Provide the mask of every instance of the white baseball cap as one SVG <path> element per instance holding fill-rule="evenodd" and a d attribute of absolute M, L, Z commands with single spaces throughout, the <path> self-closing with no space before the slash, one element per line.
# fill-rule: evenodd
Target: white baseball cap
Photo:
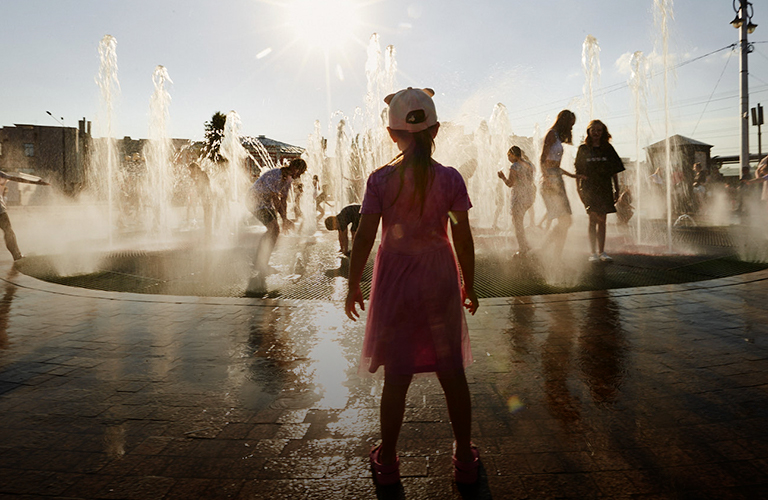
<path fill-rule="evenodd" d="M 438 120 L 433 100 L 434 92 L 431 88 L 417 89 L 410 87 L 384 97 L 384 102 L 389 105 L 389 127 L 394 130 L 402 130 L 414 133 L 422 131 L 436 124 Z"/>

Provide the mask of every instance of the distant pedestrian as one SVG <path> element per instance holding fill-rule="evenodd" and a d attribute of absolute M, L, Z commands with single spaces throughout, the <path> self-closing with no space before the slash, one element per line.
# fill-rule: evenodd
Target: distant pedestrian
<path fill-rule="evenodd" d="M 694 213 L 700 213 L 705 207 L 705 200 L 707 192 L 706 184 L 708 175 L 708 172 L 705 170 L 700 162 L 694 163 L 692 168 L 694 173 L 692 185 L 693 203 Z"/>
<path fill-rule="evenodd" d="M 520 254 L 527 254 L 530 249 L 526 237 L 524 223 L 524 215 L 532 206 L 535 200 L 536 190 L 534 179 L 535 171 L 533 166 L 527 159 L 521 149 L 517 146 L 513 146 L 509 149 L 507 157 L 511 164 L 507 177 L 502 170 L 496 174 L 508 187 L 512 188 L 511 207 L 511 213 Z"/>
<path fill-rule="evenodd" d="M 618 223 L 623 226 L 627 226 L 634 213 L 634 208 L 631 190 L 628 185 L 621 188 L 618 200 L 615 205 L 616 209 Z"/>
<path fill-rule="evenodd" d="M 614 259 L 605 253 L 606 225 L 607 213 L 616 213 L 615 203 L 619 200 L 619 184 L 618 173 L 625 170 L 623 163 L 610 142 L 611 136 L 603 122 L 599 120 L 592 120 L 587 127 L 587 135 L 583 144 L 578 147 L 575 163 L 576 174 L 581 177 L 577 182 L 579 195 L 589 216 L 588 234 L 591 253 L 589 262 L 610 262 Z"/>
<path fill-rule="evenodd" d="M 213 199 L 209 176 L 203 171 L 198 163 L 194 161 L 188 165 L 190 177 L 193 181 L 194 191 L 196 198 L 189 201 L 190 205 L 188 208 L 194 208 L 190 206 L 196 202 L 200 204 L 203 210 L 205 240 L 210 240 L 212 236 L 213 214 Z"/>
<path fill-rule="evenodd" d="M 314 175 L 312 181 L 313 191 L 312 189 L 312 194 L 315 205 L 317 220 L 318 222 L 325 214 L 325 206 L 328 202 L 327 185 L 321 187 L 318 175 Z"/>
<path fill-rule="evenodd" d="M 456 169 L 439 164 L 431 157 L 439 125 L 430 89 L 407 88 L 387 97 L 390 136 L 402 153 L 369 176 L 362 205 L 360 225 L 353 245 L 345 310 L 348 317 L 354 320 L 359 317 L 356 305 L 364 308 L 360 281 L 381 221 L 382 237 L 376 258 L 360 369 L 373 373 L 384 366 L 384 381 L 380 409 L 382 441 L 369 454 L 376 483 L 384 485 L 399 481 L 399 463 L 396 447 L 403 419 L 408 388 L 415 373 L 436 372 L 444 392 L 455 439 L 453 461 L 455 480 L 460 483 L 475 483 L 478 477 L 479 453 L 471 444 L 471 399 L 464 368 L 472 359 L 462 304 L 474 315 L 479 302 L 474 291 L 474 247 L 468 216 L 471 205 L 464 181 Z M 449 219 L 462 279 L 447 234 Z"/>

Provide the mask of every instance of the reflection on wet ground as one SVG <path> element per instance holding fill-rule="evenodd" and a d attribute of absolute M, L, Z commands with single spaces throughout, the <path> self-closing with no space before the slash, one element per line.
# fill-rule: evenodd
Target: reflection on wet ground
<path fill-rule="evenodd" d="M 580 372 L 589 388 L 593 402 L 597 405 L 610 405 L 616 401 L 619 396 L 622 382 L 627 374 L 626 357 L 630 350 L 623 335 L 620 310 L 616 303 L 609 297 L 598 294 L 589 303 L 580 324 L 578 342 L 578 364 Z"/>
<path fill-rule="evenodd" d="M 9 345 L 7 329 L 11 306 L 16 293 L 17 287 L 9 282 L 6 282 L 3 288 L 4 292 L 3 297 L 0 301 L 0 350 L 8 348 Z M 18 272 L 15 268 L 11 268 L 8 272 L 6 276 L 7 279 L 12 279 L 17 276 Z"/>
<path fill-rule="evenodd" d="M 477 499 L 538 498 L 758 498 L 768 488 L 768 338 L 768 271 L 688 284 L 483 300 L 477 315 L 468 319 L 475 363 L 467 371 L 474 403 L 473 439 L 480 448 L 483 466 L 479 486 L 458 489 L 451 479 L 451 432 L 442 391 L 434 378 L 416 379 L 409 393 L 401 438 L 402 484 L 377 490 L 370 477 L 366 452 L 377 439 L 380 381 L 359 377 L 356 369 L 365 322 L 352 323 L 344 315 L 339 301 L 162 296 L 77 289 L 39 281 L 14 271 L 7 262 L 2 272 L 0 314 L 0 495 L 66 498 L 284 498 L 295 499 L 338 498 Z"/>

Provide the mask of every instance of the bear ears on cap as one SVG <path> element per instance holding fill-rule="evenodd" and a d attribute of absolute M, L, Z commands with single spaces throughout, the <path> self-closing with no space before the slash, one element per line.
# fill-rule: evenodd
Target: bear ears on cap
<path fill-rule="evenodd" d="M 434 90 L 430 88 L 425 88 L 421 89 L 417 89 L 415 90 L 420 90 L 426 94 L 430 97 L 433 97 L 435 94 Z M 389 105 L 391 101 L 397 93 L 387 95 L 384 99 L 384 102 L 388 105 Z M 404 90 L 412 90 L 412 87 L 408 87 L 408 88 Z M 398 92 L 398 93 L 403 91 L 402 90 Z"/>

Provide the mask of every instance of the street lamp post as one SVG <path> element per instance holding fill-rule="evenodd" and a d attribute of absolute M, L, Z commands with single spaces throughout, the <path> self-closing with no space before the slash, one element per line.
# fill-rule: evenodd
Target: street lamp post
<path fill-rule="evenodd" d="M 753 50 L 748 41 L 748 34 L 754 31 L 757 25 L 752 23 L 753 8 L 752 3 L 747 0 L 733 0 L 733 6 L 736 16 L 731 24 L 740 31 L 740 111 L 741 133 L 740 163 L 741 169 L 740 178 L 747 179 L 750 175 L 749 136 L 749 106 L 748 83 L 748 54 Z"/>
<path fill-rule="evenodd" d="M 57 119 L 49 110 L 45 112 L 61 125 L 62 129 L 62 166 L 61 177 L 64 178 L 66 174 L 66 144 L 65 131 L 65 127 L 63 123 L 64 118 Z"/>

